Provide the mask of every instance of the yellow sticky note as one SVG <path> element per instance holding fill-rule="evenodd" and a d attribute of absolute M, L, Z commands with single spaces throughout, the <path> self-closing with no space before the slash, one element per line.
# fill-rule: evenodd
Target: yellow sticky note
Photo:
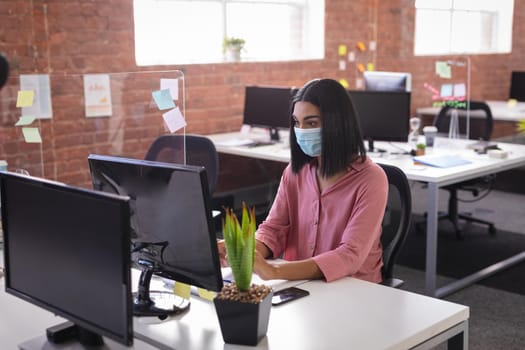
<path fill-rule="evenodd" d="M 190 297 L 191 286 L 187 284 L 180 282 L 177 281 L 174 286 L 174 287 L 173 291 L 175 295 L 179 296 L 185 299 L 189 299 Z"/>
<path fill-rule="evenodd" d="M 435 68 L 436 74 L 442 78 L 450 79 L 451 77 L 451 68 L 449 64 L 445 61 L 436 61 L 435 64 Z"/>
<path fill-rule="evenodd" d="M 367 63 L 367 71 L 373 71 L 375 70 L 374 63 Z"/>
<path fill-rule="evenodd" d="M 338 52 L 339 56 L 345 56 L 347 52 L 347 46 L 342 44 L 338 46 Z"/>
<path fill-rule="evenodd" d="M 201 298 L 212 301 L 215 297 L 216 293 L 202 288 L 198 288 L 198 293 Z"/>
<path fill-rule="evenodd" d="M 349 88 L 349 84 L 347 80 L 343 78 L 344 79 L 340 79 L 339 82 L 345 89 Z"/>
<path fill-rule="evenodd" d="M 38 128 L 34 127 L 23 127 L 22 130 L 24 137 L 25 141 L 28 143 L 42 143 L 42 141 Z"/>
<path fill-rule="evenodd" d="M 24 126 L 32 124 L 35 119 L 35 116 L 21 116 L 15 125 L 16 126 Z"/>
<path fill-rule="evenodd" d="M 34 94 L 34 90 L 21 90 L 19 91 L 18 91 L 16 107 L 20 108 L 21 107 L 29 107 L 33 105 Z"/>

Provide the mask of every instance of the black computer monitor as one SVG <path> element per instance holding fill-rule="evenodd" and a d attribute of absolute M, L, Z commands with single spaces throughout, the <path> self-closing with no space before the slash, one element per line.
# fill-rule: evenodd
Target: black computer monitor
<path fill-rule="evenodd" d="M 277 141 L 280 139 L 279 134 L 279 129 L 289 129 L 291 124 L 290 111 L 292 98 L 297 89 L 286 87 L 256 86 L 246 86 L 245 93 L 245 100 L 243 116 L 243 124 L 260 127 L 269 128 L 271 139 Z"/>
<path fill-rule="evenodd" d="M 407 92 L 381 91 L 358 91 L 350 90 L 349 94 L 358 118 L 364 139 L 368 140 L 369 146 L 368 147 L 369 151 L 374 151 L 373 140 L 407 142 L 409 131 L 410 103 L 410 98 L 411 94 Z"/>
<path fill-rule="evenodd" d="M 207 177 L 204 167 L 177 164 L 98 155 L 90 155 L 88 159 L 94 189 L 124 195 L 131 197 L 132 263 L 142 271 L 137 295 L 134 299 L 134 314 L 139 315 L 164 317 L 184 311 L 189 305 L 189 301 L 175 296 L 171 293 L 155 292 L 149 290 L 150 281 L 153 274 L 169 279 L 214 291 L 220 291 L 223 285 L 218 254 L 216 236 L 212 219 Z"/>
<path fill-rule="evenodd" d="M 365 71 L 363 75 L 365 90 L 372 91 L 390 91 L 411 92 L 411 74 L 403 72 L 394 72 L 372 71 Z"/>
<path fill-rule="evenodd" d="M 105 349 L 102 336 L 106 336 L 122 344 L 131 345 L 133 339 L 130 270 L 130 255 L 129 198 L 107 194 L 7 172 L 2 172 L 0 176 L 2 220 L 4 238 L 5 280 L 6 292 L 39 306 L 67 319 L 65 324 L 49 328 L 47 332 L 49 341 L 60 342 L 68 340 L 72 337 L 86 345 L 100 345 Z M 31 323 L 31 315 L 27 315 L 27 322 Z"/>
<path fill-rule="evenodd" d="M 509 98 L 518 100 L 519 101 L 525 101 L 525 71 L 513 71 L 511 75 L 511 79 L 510 90 Z"/>

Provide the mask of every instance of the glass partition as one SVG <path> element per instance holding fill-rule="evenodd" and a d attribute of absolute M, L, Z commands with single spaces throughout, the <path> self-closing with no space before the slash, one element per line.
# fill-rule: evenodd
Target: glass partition
<path fill-rule="evenodd" d="M 186 134 L 184 74 L 180 71 L 156 71 L 101 74 L 28 74 L 11 76 L 0 93 L 0 159 L 7 161 L 9 171 L 27 172 L 33 175 L 78 186 L 91 187 L 87 157 L 91 153 L 143 159 L 151 143 L 160 135 L 168 133 Z"/>

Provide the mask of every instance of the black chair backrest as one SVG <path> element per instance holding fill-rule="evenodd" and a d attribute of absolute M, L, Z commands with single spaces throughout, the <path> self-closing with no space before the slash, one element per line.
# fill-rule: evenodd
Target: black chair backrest
<path fill-rule="evenodd" d="M 470 111 L 480 110 L 485 113 L 486 118 L 478 118 L 470 117 L 470 125 L 469 138 L 472 139 L 489 141 L 493 130 L 493 116 L 490 108 L 487 103 L 480 101 L 468 101 L 467 105 Z M 450 106 L 443 106 L 440 111 L 433 121 L 433 125 L 437 127 L 439 133 L 448 133 L 450 122 L 450 114 L 454 108 Z M 466 134 L 466 119 L 459 114 L 459 128 L 460 134 Z M 458 110 L 466 110 L 466 108 L 458 108 Z"/>
<path fill-rule="evenodd" d="M 411 192 L 409 183 L 405 174 L 402 170 L 392 165 L 377 164 L 382 167 L 386 174 L 389 182 L 389 191 L 386 210 L 382 225 L 382 233 L 381 240 L 383 247 L 383 259 L 382 276 L 384 281 L 393 278 L 393 268 L 399 254 L 409 232 L 411 217 Z"/>
<path fill-rule="evenodd" d="M 145 156 L 146 160 L 201 166 L 205 167 L 207 174 L 210 195 L 214 193 L 218 177 L 219 165 L 218 155 L 215 147 L 213 143 L 209 138 L 199 135 L 192 135 L 166 134 L 158 137 L 151 145 Z M 183 151 L 186 150 L 186 158 Z"/>

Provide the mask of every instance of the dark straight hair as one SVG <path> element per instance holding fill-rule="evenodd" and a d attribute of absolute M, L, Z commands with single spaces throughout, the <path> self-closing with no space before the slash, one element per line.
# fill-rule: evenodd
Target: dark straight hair
<path fill-rule="evenodd" d="M 347 168 L 355 161 L 363 162 L 366 158 L 366 152 L 359 123 L 353 105 L 346 89 L 339 83 L 332 79 L 316 79 L 308 82 L 297 92 L 293 99 L 290 111 L 291 121 L 290 133 L 291 165 L 293 172 L 297 173 L 307 163 L 311 162 L 314 158 L 307 155 L 301 150 L 296 141 L 296 136 L 294 130 L 294 123 L 293 112 L 295 104 L 300 101 L 311 103 L 319 108 L 321 115 L 321 127 L 322 143 L 320 172 L 321 176 L 331 176 Z"/>

